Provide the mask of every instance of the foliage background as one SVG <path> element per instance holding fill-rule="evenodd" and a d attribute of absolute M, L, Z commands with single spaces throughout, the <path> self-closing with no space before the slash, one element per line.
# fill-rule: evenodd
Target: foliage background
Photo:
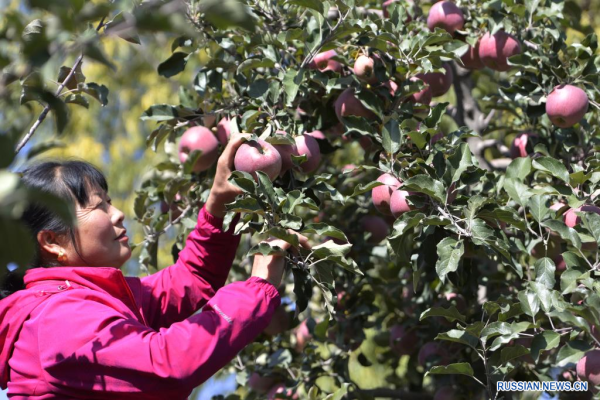
<path fill-rule="evenodd" d="M 171 55 L 171 43 L 181 32 L 170 31 L 164 32 L 159 27 L 140 33 L 141 44 L 135 45 L 115 37 L 104 38 L 100 43 L 107 63 L 85 57 L 82 70 L 88 82 L 98 82 L 110 89 L 107 106 L 101 106 L 99 102 L 91 101 L 88 109 L 75 106 L 69 106 L 70 118 L 61 135 L 57 136 L 54 122 L 50 117 L 44 122 L 28 145 L 10 165 L 10 170 L 17 171 L 28 161 L 28 153 L 41 143 L 56 142 L 56 148 L 46 151 L 42 156 L 71 157 L 80 157 L 101 167 L 108 177 L 111 196 L 115 205 L 126 212 L 126 226 L 134 243 L 142 242 L 145 236 L 142 227 L 132 219 L 136 192 L 152 173 L 155 166 L 169 158 L 162 146 L 156 152 L 146 146 L 146 140 L 154 128 L 153 124 L 142 121 L 140 117 L 151 105 L 159 103 L 178 104 L 180 87 L 188 87 L 198 71 L 209 60 L 202 51 L 189 58 L 186 68 L 182 73 L 166 78 L 157 74 L 157 67 Z M 43 109 L 34 101 L 18 107 L 21 88 L 17 83 L 2 88 L 0 103 L 0 126 L 6 127 L 20 135 L 27 131 Z M 23 26 L 39 15 L 40 11 L 31 9 L 27 2 L 0 0 L 0 31 L 9 25 Z M 47 80 L 55 80 L 57 72 L 62 65 L 72 65 L 77 55 L 75 51 L 60 51 L 52 55 L 41 71 Z M 581 26 L 591 26 L 600 36 L 600 3 L 590 0 L 576 0 L 583 11 L 581 15 Z M 162 239 L 157 254 L 157 265 L 163 268 L 172 262 L 171 248 L 179 233 L 170 229 Z M 336 157 L 333 162 L 338 167 L 362 154 L 357 145 L 353 145 L 343 154 Z M 124 269 L 128 275 L 137 275 L 145 273 L 138 263 L 139 248 Z M 12 59 L 15 55 L 14 45 L 4 39 L 0 44 L 0 59 Z M 568 30 L 568 42 L 579 41 L 584 38 L 579 32 Z M 125 8 L 137 5 L 134 1 L 121 1 L 118 7 Z M 82 26 L 75 24 L 72 29 L 74 34 L 82 32 Z M 380 373 L 375 370 L 365 379 L 371 380 Z M 444 100 L 454 102 L 455 98 L 452 91 Z M 102 5 L 102 1 L 94 0 L 93 4 Z M 114 65 L 114 70 L 108 64 Z"/>

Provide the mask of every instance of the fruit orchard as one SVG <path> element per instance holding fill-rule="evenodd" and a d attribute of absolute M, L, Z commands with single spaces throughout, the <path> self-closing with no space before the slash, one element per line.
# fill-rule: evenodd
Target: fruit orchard
<path fill-rule="evenodd" d="M 139 96 L 165 85 L 170 101 L 155 99 L 138 113 L 144 156 L 108 174 L 109 180 L 140 163 L 142 179 L 120 191 L 132 195 L 126 212 L 135 217 L 137 236 L 134 267 L 142 274 L 166 267 L 177 256 L 211 187 L 217 157 L 231 135 L 242 131 L 252 136 L 237 152 L 232 182 L 244 192 L 228 205 L 227 226 L 241 213 L 235 229 L 244 235 L 232 271 L 231 281 L 247 279 L 253 254 L 278 251 L 260 240 L 272 235 L 297 245 L 288 228 L 309 236 L 314 248 L 287 257 L 288 273 L 280 291 L 284 300 L 268 329 L 220 374 L 236 373 L 237 391 L 227 399 L 375 399 L 489 399 L 538 398 L 541 393 L 496 392 L 496 381 L 588 380 L 590 393 L 548 393 L 546 398 L 592 398 L 600 381 L 600 285 L 595 281 L 600 267 L 600 158 L 594 151 L 599 148 L 600 57 L 595 17 L 600 8 L 591 1 L 535 0 L 444 1 L 412 0 L 283 0 L 90 1 L 27 0 L 22 7 L 9 6 L 0 20 L 0 121 L 0 220 L 2 265 L 18 266 L 16 273 L 24 271 L 31 246 L 18 220 L 23 204 L 37 196 L 21 187 L 13 168 L 24 160 L 55 153 L 61 137 L 75 137 L 77 118 L 96 120 L 116 118 L 101 111 L 109 106 L 114 114 L 145 102 L 121 89 L 143 81 Z M 103 67 L 106 81 L 91 82 L 85 77 L 88 62 Z M 127 68 L 127 64 L 161 55 L 151 72 Z M 110 129 L 102 143 L 126 143 L 125 134 Z M 69 210 L 50 197 L 42 200 L 69 219 Z M 116 88 L 108 83 L 121 71 L 128 71 Z M 121 54 L 104 50 L 118 41 Z M 94 135 L 94 123 L 83 134 Z"/>

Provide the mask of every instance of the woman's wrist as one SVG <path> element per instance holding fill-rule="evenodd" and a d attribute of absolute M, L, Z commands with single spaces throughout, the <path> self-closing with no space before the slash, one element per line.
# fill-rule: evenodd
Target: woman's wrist
<path fill-rule="evenodd" d="M 215 194 L 211 191 L 208 198 L 205 206 L 207 212 L 214 216 L 218 218 L 224 218 L 227 212 L 226 205 L 229 201 L 222 196 Z"/>

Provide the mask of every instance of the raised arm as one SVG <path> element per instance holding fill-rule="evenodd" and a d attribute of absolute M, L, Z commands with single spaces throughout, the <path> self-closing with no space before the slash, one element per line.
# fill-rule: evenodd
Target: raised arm
<path fill-rule="evenodd" d="M 228 233 L 221 230 L 226 204 L 233 201 L 240 190 L 227 182 L 232 170 L 235 153 L 247 135 L 233 135 L 218 161 L 216 174 L 209 198 L 199 214 L 196 228 L 188 236 L 185 247 L 180 253 L 177 261 L 174 265 L 143 279 L 128 279 L 129 284 L 145 318 L 152 328 L 157 329 L 185 319 L 201 308 L 224 284 L 231 268 L 240 239 L 232 234 L 234 223 Z"/>
<path fill-rule="evenodd" d="M 74 290 L 65 297 L 57 295 L 41 313 L 38 333 L 41 365 L 45 379 L 52 387 L 55 394 L 80 398 L 96 398 L 100 391 L 103 397 L 129 399 L 144 398 L 169 399 L 186 398 L 192 389 L 203 382 L 228 363 L 267 326 L 275 310 L 280 305 L 280 297 L 274 285 L 260 278 L 253 277 L 246 281 L 234 283 L 221 288 L 199 314 L 160 330 L 154 330 L 112 308 L 101 297 L 96 300 L 85 290 Z M 86 302 L 84 307 L 76 306 L 81 302 Z"/>

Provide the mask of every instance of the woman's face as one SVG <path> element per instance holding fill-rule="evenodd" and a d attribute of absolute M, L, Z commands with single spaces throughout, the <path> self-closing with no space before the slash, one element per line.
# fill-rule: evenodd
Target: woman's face
<path fill-rule="evenodd" d="M 71 242 L 66 246 L 65 251 L 67 257 L 63 264 L 74 266 L 107 267 L 119 268 L 131 257 L 131 251 L 123 224 L 124 214 L 111 204 L 111 200 L 107 193 L 102 190 L 93 190 L 88 206 L 83 207 L 76 205 L 77 226 L 74 230 L 78 253 Z"/>

